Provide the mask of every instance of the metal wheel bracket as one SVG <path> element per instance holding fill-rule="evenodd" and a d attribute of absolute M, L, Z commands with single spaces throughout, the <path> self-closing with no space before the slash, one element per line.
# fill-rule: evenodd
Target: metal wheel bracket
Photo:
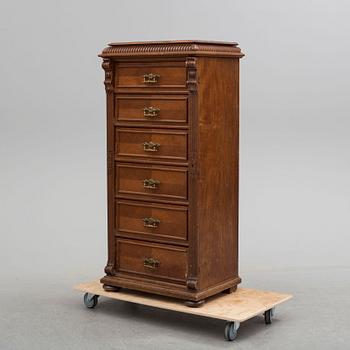
<path fill-rule="evenodd" d="M 274 307 L 270 309 L 271 311 L 270 310 L 271 314 L 271 317 L 274 317 L 275 315 L 275 307 Z"/>
<path fill-rule="evenodd" d="M 274 314 L 274 311 L 272 307 L 271 309 L 269 309 L 264 312 L 264 316 L 265 324 L 268 325 L 272 323 L 272 319 Z"/>

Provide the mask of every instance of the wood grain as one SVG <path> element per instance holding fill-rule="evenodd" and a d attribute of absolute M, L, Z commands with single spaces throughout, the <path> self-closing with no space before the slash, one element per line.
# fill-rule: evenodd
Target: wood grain
<path fill-rule="evenodd" d="M 187 161 L 187 153 L 188 133 L 185 131 L 174 131 L 155 129 L 150 129 L 122 128 L 118 127 L 116 131 L 116 143 L 115 147 L 116 151 L 116 156 L 124 158 L 119 160 L 129 161 L 126 158 L 139 159 L 153 159 L 167 161 Z M 144 142 L 150 142 L 158 144 L 159 148 L 155 152 L 145 151 L 143 145 Z"/>
<path fill-rule="evenodd" d="M 163 87 L 173 88 L 186 86 L 186 70 L 183 63 L 179 62 L 167 62 L 149 64 L 147 65 L 143 63 L 127 63 L 118 65 L 118 78 L 116 81 L 116 87 L 127 87 L 131 88 L 136 87 L 148 88 Z M 151 84 L 144 83 L 144 75 L 150 73 L 159 75 L 159 80 L 157 83 Z"/>
<path fill-rule="evenodd" d="M 187 244 L 187 234 L 188 210 L 186 206 L 179 206 L 150 203 L 119 200 L 116 207 L 116 218 L 118 231 L 116 232 L 118 236 L 140 239 L 151 239 L 162 242 L 172 240 L 181 240 L 176 244 Z M 159 224 L 155 227 L 151 228 L 144 225 L 143 218 L 151 217 L 159 220 Z"/>
<path fill-rule="evenodd" d="M 121 239 L 117 238 L 117 250 L 118 254 L 117 267 L 119 272 L 129 274 L 133 274 L 146 276 L 150 278 L 168 280 L 178 283 L 179 282 L 185 283 L 185 279 L 187 275 L 187 248 L 141 241 Z M 143 261 L 148 258 L 156 259 L 160 265 L 154 268 L 145 267 Z"/>
<path fill-rule="evenodd" d="M 118 178 L 116 176 L 116 183 L 117 193 L 131 196 L 136 195 L 140 195 L 151 198 L 175 199 L 187 199 L 187 170 L 183 168 L 179 168 L 159 166 L 154 166 L 145 165 L 141 166 L 124 164 L 121 163 L 117 165 Z M 153 179 L 159 181 L 159 184 L 153 189 L 144 188 L 143 179 Z"/>
<path fill-rule="evenodd" d="M 151 125 L 163 124 L 182 125 L 187 123 L 187 96 L 149 96 L 117 95 L 116 100 L 116 121 L 123 123 L 137 123 L 141 122 L 153 126 Z M 159 109 L 159 115 L 154 118 L 146 118 L 144 115 L 144 107 L 153 107 Z"/>
<path fill-rule="evenodd" d="M 200 79 L 200 83 L 198 87 L 198 136 L 200 140 L 198 148 L 198 181 L 201 185 L 198 189 L 198 230 L 200 234 L 199 257 L 199 265 L 201 266 L 200 283 L 201 288 L 206 288 L 228 278 L 238 278 L 238 163 L 239 147 L 238 136 L 239 132 L 238 113 L 238 60 L 223 58 L 199 58 L 198 63 L 198 72 Z"/>

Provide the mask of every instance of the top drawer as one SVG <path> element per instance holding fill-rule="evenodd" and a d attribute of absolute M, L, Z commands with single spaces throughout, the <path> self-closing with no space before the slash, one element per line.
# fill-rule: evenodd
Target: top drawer
<path fill-rule="evenodd" d="M 116 83 L 116 87 L 123 88 L 127 87 L 132 88 L 150 88 L 154 87 L 173 88 L 186 88 L 186 68 L 184 62 L 156 62 L 152 63 L 148 62 L 122 62 L 117 65 Z"/>

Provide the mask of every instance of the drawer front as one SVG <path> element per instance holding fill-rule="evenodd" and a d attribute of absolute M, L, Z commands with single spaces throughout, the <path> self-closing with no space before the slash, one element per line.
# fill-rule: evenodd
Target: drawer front
<path fill-rule="evenodd" d="M 157 87 L 180 88 L 186 88 L 186 70 L 184 62 L 156 63 L 120 63 L 118 66 L 117 77 L 116 82 L 118 87 L 143 87 L 148 88 Z"/>
<path fill-rule="evenodd" d="M 120 164 L 116 164 L 116 185 L 118 194 L 125 195 L 140 195 L 151 198 L 182 200 L 187 200 L 187 169 L 171 167 L 151 166 L 139 166 Z"/>
<path fill-rule="evenodd" d="M 143 129 L 127 129 L 117 128 L 116 131 L 116 145 L 115 145 L 117 156 L 122 157 L 145 158 L 163 160 L 187 161 L 187 131 L 167 131 Z"/>
<path fill-rule="evenodd" d="M 115 117 L 118 122 L 144 122 L 152 124 L 166 123 L 181 124 L 187 123 L 187 97 L 168 97 L 160 98 L 162 97 L 151 98 L 129 97 L 122 97 L 118 96 L 116 99 Z"/>
<path fill-rule="evenodd" d="M 135 274 L 171 280 L 178 282 L 185 282 L 187 275 L 187 249 L 185 248 L 161 244 L 157 244 L 139 241 L 135 241 L 122 239 L 117 239 L 117 267 L 119 272 Z"/>
<path fill-rule="evenodd" d="M 166 239 L 173 239 L 185 241 L 187 240 L 187 232 L 188 212 L 187 207 L 179 206 L 172 206 L 166 205 L 141 203 L 135 202 L 119 201 L 117 204 L 117 213 L 116 211 L 117 220 L 118 234 L 123 235 L 123 234 L 140 236 L 145 238 L 150 237 Z"/>

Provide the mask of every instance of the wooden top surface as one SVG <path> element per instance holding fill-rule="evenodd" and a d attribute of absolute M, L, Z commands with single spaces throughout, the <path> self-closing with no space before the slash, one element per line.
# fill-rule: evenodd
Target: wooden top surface
<path fill-rule="evenodd" d="M 139 57 L 160 56 L 164 57 L 173 56 L 206 56 L 229 57 L 235 57 L 240 58 L 244 56 L 236 42 L 204 41 L 206 40 L 179 40 L 175 41 L 156 41 L 134 42 L 128 42 L 110 43 L 108 47 L 104 49 L 99 56 L 104 58 L 113 57 L 123 57 L 128 56 L 132 57 L 136 56 Z"/>
<path fill-rule="evenodd" d="M 216 41 L 196 40 L 162 40 L 160 41 L 150 41 L 128 42 L 116 42 L 110 43 L 107 45 L 112 46 L 134 45 L 152 45 L 165 44 L 170 45 L 175 44 L 204 44 L 223 45 L 236 46 L 239 44 L 235 42 L 220 41 Z"/>
<path fill-rule="evenodd" d="M 292 295 L 244 288 L 238 288 L 236 292 L 229 294 L 219 294 L 211 298 L 207 299 L 204 305 L 198 308 L 193 308 L 185 306 L 181 300 L 145 293 L 123 289 L 119 292 L 107 292 L 102 288 L 102 284 L 98 281 L 86 283 L 82 283 L 73 288 L 79 291 L 86 292 L 119 300 L 165 309 L 191 314 L 230 321 L 235 321 L 242 322 L 260 314 L 269 309 L 292 298 Z"/>

